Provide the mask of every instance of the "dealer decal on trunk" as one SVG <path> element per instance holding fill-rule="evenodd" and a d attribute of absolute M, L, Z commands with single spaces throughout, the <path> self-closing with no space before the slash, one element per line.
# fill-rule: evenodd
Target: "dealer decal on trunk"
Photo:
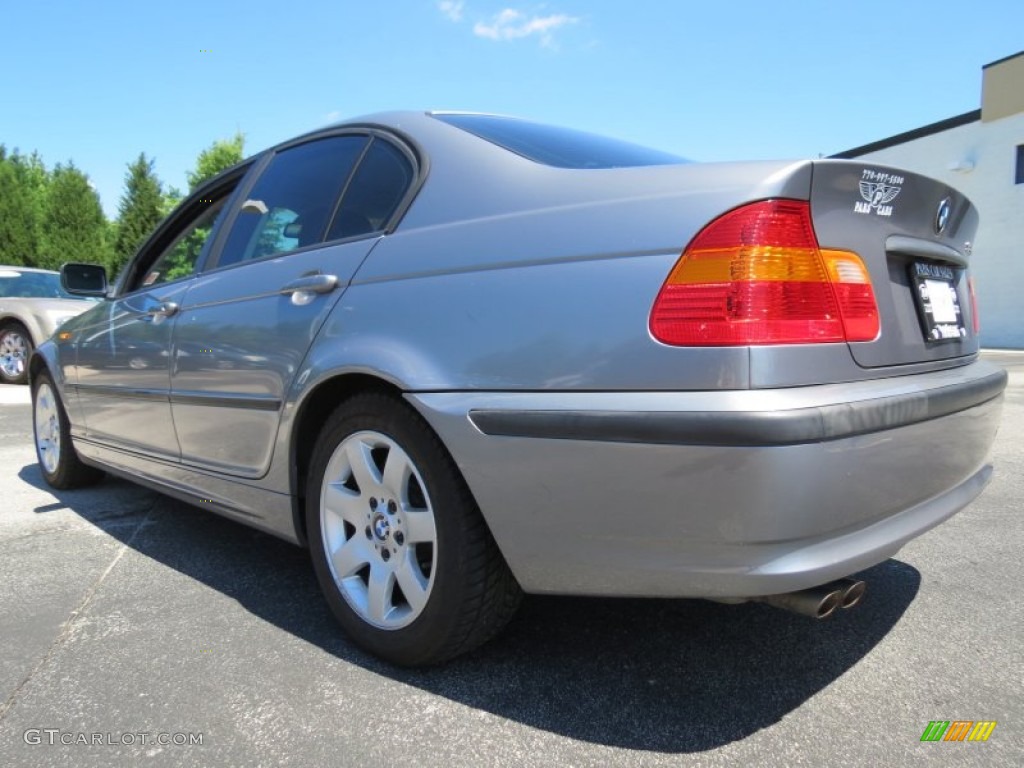
<path fill-rule="evenodd" d="M 863 200 L 855 202 L 854 213 L 869 214 L 873 211 L 880 216 L 892 216 L 893 206 L 888 204 L 898 196 L 904 182 L 904 177 L 893 174 L 864 169 L 859 184 L 860 193 Z"/>

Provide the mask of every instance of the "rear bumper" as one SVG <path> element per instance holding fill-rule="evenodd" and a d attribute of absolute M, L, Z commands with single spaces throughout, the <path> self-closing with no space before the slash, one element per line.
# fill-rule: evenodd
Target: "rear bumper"
<path fill-rule="evenodd" d="M 1006 386 L 1007 374 L 1001 368 L 980 375 L 962 378 L 925 388 L 914 387 L 855 401 L 769 410 L 666 411 L 578 410 L 538 410 L 487 408 L 471 409 L 468 417 L 480 431 L 490 436 L 502 436 L 656 444 L 721 446 L 780 446 L 828 441 L 903 427 L 956 413 L 986 402 L 1000 395 Z"/>
<path fill-rule="evenodd" d="M 526 591 L 602 595 L 744 597 L 802 589 L 869 567 L 895 554 L 903 544 L 956 513 L 980 493 L 992 473 L 985 460 L 998 426 L 1006 373 L 985 361 L 952 370 L 856 383 L 772 390 L 648 393 L 437 393 L 408 395 L 450 448 L 513 571 Z"/>

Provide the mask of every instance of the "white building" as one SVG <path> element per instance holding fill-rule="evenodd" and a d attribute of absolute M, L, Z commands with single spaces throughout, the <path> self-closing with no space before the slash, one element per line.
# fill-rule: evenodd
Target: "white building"
<path fill-rule="evenodd" d="M 844 158 L 868 158 L 879 163 L 900 167 L 939 179 L 967 195 L 979 210 L 980 221 L 971 259 L 978 300 L 982 342 L 985 347 L 1024 348 L 1024 51 L 983 66 L 982 107 L 976 110 L 835 155 Z"/>

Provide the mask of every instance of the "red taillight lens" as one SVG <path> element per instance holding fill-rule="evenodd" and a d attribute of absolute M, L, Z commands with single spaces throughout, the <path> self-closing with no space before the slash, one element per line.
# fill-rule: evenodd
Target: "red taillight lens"
<path fill-rule="evenodd" d="M 821 254 L 837 299 L 847 341 L 872 341 L 878 337 L 880 329 L 879 313 L 869 274 L 865 266 L 858 255 L 850 251 L 834 250 L 821 250 Z"/>
<path fill-rule="evenodd" d="M 812 228 L 809 205 L 806 201 L 768 200 L 743 206 L 721 216 L 703 229 L 685 250 L 661 289 L 650 314 L 650 332 L 661 342 L 674 345 L 742 345 L 812 343 L 874 340 L 879 332 L 878 310 L 868 273 L 859 257 L 850 251 L 820 250 Z"/>

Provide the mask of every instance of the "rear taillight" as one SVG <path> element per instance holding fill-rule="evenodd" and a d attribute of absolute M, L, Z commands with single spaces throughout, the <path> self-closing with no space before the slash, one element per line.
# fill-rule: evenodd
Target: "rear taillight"
<path fill-rule="evenodd" d="M 972 326 L 974 335 L 977 336 L 980 332 L 980 321 L 973 277 L 969 276 L 967 282 L 971 306 L 972 320 Z"/>
<path fill-rule="evenodd" d="M 809 202 L 792 200 L 766 200 L 730 211 L 706 226 L 688 246 L 666 280 L 650 313 L 650 331 L 657 340 L 671 345 L 745 345 L 814 343 L 874 340 L 879 334 L 879 315 L 869 275 L 859 256 L 851 251 L 823 250 L 818 245 L 811 222 Z"/>

